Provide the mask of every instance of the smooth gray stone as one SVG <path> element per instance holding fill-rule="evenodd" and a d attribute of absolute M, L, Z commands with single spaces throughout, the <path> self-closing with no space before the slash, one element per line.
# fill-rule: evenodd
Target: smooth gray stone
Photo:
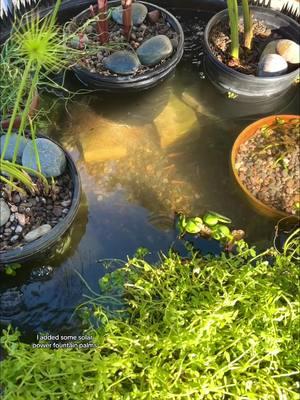
<path fill-rule="evenodd" d="M 61 175 L 64 173 L 66 166 L 66 158 L 64 153 L 61 148 L 51 141 L 45 138 L 36 138 L 36 144 L 39 154 L 40 161 L 41 167 L 41 172 L 47 177 L 56 177 Z M 23 152 L 22 161 L 22 165 L 33 169 L 37 171 L 38 170 L 34 151 L 33 142 L 27 144 Z"/>
<path fill-rule="evenodd" d="M 144 5 L 139 3 L 135 3 L 133 4 L 132 5 L 132 17 L 133 25 L 141 25 L 144 21 L 147 15 L 148 11 L 147 7 Z M 112 12 L 112 19 L 117 23 L 121 25 L 123 24 L 123 10 L 122 5 L 118 7 L 114 8 Z"/>
<path fill-rule="evenodd" d="M 8 221 L 10 217 L 11 214 L 9 206 L 6 203 L 3 199 L 0 199 L 0 226 L 1 226 L 5 225 Z"/>
<path fill-rule="evenodd" d="M 282 75 L 287 72 L 288 66 L 288 65 L 284 58 L 276 54 L 267 54 L 261 59 L 258 65 L 258 76 L 261 77 L 273 77 Z"/>
<path fill-rule="evenodd" d="M 18 135 L 16 133 L 12 133 L 9 139 L 9 141 L 8 146 L 6 150 L 4 159 L 7 160 L 12 161 L 15 147 L 17 142 Z M 24 138 L 22 135 L 19 140 L 19 146 L 16 160 L 19 164 L 21 161 L 23 152 L 26 145 L 31 140 Z M 2 135 L 0 141 L 0 153 L 2 154 L 6 137 L 6 135 Z"/>
<path fill-rule="evenodd" d="M 162 60 L 168 57 L 172 54 L 173 50 L 172 44 L 170 40 L 167 36 L 163 35 L 158 35 L 151 38 L 143 43 L 137 50 L 137 54 L 142 64 L 148 66 L 152 66 L 158 64 Z"/>
<path fill-rule="evenodd" d="M 24 236 L 24 240 L 29 243 L 30 242 L 32 242 L 37 239 L 41 237 L 47 233 L 51 230 L 51 226 L 49 224 L 45 224 L 29 232 Z"/>
<path fill-rule="evenodd" d="M 137 56 L 133 53 L 125 50 L 126 51 L 118 51 L 112 54 L 108 57 L 103 60 L 103 65 L 112 72 L 117 74 L 124 75 L 129 75 L 133 74 L 138 70 L 140 66 L 140 62 Z"/>

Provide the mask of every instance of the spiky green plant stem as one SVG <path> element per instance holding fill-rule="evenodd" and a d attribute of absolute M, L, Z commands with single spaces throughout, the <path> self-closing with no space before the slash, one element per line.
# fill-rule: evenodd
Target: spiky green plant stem
<path fill-rule="evenodd" d="M 227 0 L 227 2 L 229 18 L 231 42 L 231 56 L 235 59 L 239 59 L 239 24 L 238 5 L 237 0 Z"/>
<path fill-rule="evenodd" d="M 244 23 L 244 47 L 250 50 L 251 50 L 252 46 L 253 32 L 253 24 L 252 15 L 249 6 L 249 1 L 247 0 L 242 0 L 243 17 Z"/>

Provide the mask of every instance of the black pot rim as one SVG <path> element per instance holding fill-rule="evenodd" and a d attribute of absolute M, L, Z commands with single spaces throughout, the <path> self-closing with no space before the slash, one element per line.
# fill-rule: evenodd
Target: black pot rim
<path fill-rule="evenodd" d="M 63 149 L 63 147 L 53 139 L 41 134 L 36 135 L 41 138 L 45 138 L 51 141 L 57 145 L 63 150 L 67 160 L 67 168 L 69 171 L 73 185 L 73 192 L 72 203 L 69 211 L 65 218 L 51 229 L 49 232 L 32 242 L 16 248 L 0 253 L 0 266 L 4 265 L 8 265 L 12 263 L 22 263 L 28 261 L 39 253 L 39 254 L 45 252 L 49 249 L 54 246 L 70 227 L 74 220 L 79 208 L 81 195 L 81 186 L 80 177 L 78 173 L 77 168 L 69 153 Z"/>
<path fill-rule="evenodd" d="M 216 22 L 228 15 L 228 10 L 226 9 L 221 11 L 216 14 L 211 18 L 206 26 L 204 34 L 204 43 L 206 50 L 212 58 L 215 63 L 221 66 L 229 73 L 235 76 L 242 76 L 246 80 L 252 81 L 255 80 L 258 82 L 278 82 L 279 79 L 285 77 L 285 78 L 290 76 L 292 78 L 295 73 L 300 71 L 299 67 L 293 71 L 289 72 L 288 74 L 284 74 L 280 76 L 268 77 L 256 77 L 258 76 L 244 74 L 229 67 L 225 64 L 216 58 L 212 51 L 209 43 L 210 33 Z M 271 9 L 267 8 L 257 7 L 251 7 L 251 10 L 256 11 L 263 11 L 267 13 L 279 16 L 282 18 L 286 19 L 289 24 L 296 25 L 294 24 L 300 25 L 295 21 L 289 17 L 276 10 Z M 239 11 L 243 10 L 239 6 Z"/>
<path fill-rule="evenodd" d="M 104 84 L 107 83 L 112 86 L 118 87 L 125 84 L 130 84 L 130 85 L 154 78 L 167 71 L 174 68 L 178 64 L 182 57 L 184 49 L 184 33 L 180 23 L 175 17 L 175 16 L 165 9 L 161 7 L 151 3 L 144 1 L 137 1 L 140 3 L 158 10 L 167 16 L 172 22 L 172 26 L 176 31 L 179 35 L 179 41 L 178 46 L 176 51 L 171 58 L 153 70 L 140 75 L 135 77 L 119 76 L 115 77 L 113 76 L 107 77 L 102 75 L 98 73 L 93 73 L 85 68 L 73 67 L 74 72 L 83 73 L 91 79 L 103 82 Z M 119 0 L 114 0 L 108 3 L 108 7 L 114 7 L 117 3 L 119 6 Z M 77 15 L 75 18 L 77 18 L 81 15 L 85 14 L 88 10 L 88 8 Z"/>

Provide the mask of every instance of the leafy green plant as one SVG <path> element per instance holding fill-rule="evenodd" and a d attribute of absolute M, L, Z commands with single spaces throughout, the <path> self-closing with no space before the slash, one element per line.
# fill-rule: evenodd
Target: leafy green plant
<path fill-rule="evenodd" d="M 197 217 L 187 217 L 184 215 L 179 215 L 177 223 L 177 227 L 180 236 L 184 236 L 187 233 L 196 235 L 198 234 L 201 236 L 208 238 L 212 238 L 219 241 L 226 246 L 227 249 L 231 251 L 235 245 L 242 241 L 244 237 L 244 232 L 240 230 L 230 230 L 227 224 L 231 224 L 232 221 L 228 218 L 222 215 L 212 211 L 210 211 L 203 216 L 203 218 Z"/>
<path fill-rule="evenodd" d="M 0 383 L 3 389 L 3 400 L 37 399 L 42 400 L 125 400 L 197 399 L 210 400 L 241 399 L 296 400 L 299 396 L 298 378 L 299 374 L 299 291 L 298 266 L 289 251 L 279 254 L 272 248 L 259 255 L 252 248 L 247 248 L 237 255 L 223 255 L 217 258 L 203 257 L 193 251 L 190 259 L 184 259 L 172 252 L 162 258 L 159 265 L 151 265 L 139 256 L 132 259 L 121 269 L 106 275 L 100 282 L 101 294 L 91 298 L 84 313 L 93 323 L 84 334 L 91 336 L 96 347 L 87 350 L 34 348 L 20 341 L 19 334 L 10 328 L 3 332 L 1 343 L 7 355 L 2 364 Z M 123 306 L 111 313 L 106 312 L 103 302 L 112 289 L 121 296 L 117 299 L 123 302 Z M 118 285 L 122 290 L 116 292 Z"/>
<path fill-rule="evenodd" d="M 239 23 L 238 4 L 238 0 L 227 0 L 227 4 L 228 10 L 230 27 L 231 35 L 231 56 L 235 59 L 239 59 L 240 50 L 239 35 Z M 252 16 L 250 11 L 249 4 L 248 0 L 242 0 L 242 4 L 244 27 L 244 47 L 250 50 L 252 46 L 253 28 Z"/>

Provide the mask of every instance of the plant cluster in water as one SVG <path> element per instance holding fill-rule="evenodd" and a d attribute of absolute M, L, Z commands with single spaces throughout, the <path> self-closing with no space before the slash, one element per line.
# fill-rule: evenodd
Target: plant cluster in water
<path fill-rule="evenodd" d="M 210 211 L 203 216 L 203 218 L 197 217 L 187 217 L 184 215 L 179 215 L 177 223 L 177 227 L 181 236 L 185 235 L 186 233 L 199 235 L 206 238 L 211 238 L 221 242 L 228 250 L 232 250 L 236 244 L 240 245 L 245 242 L 243 240 L 245 233 L 241 230 L 231 230 L 228 226 L 232 222 L 230 219 L 215 212 Z"/>
<path fill-rule="evenodd" d="M 90 326 L 83 334 L 93 338 L 94 347 L 87 350 L 36 348 L 21 342 L 18 333 L 8 329 L 0 340 L 7 356 L 2 365 L 0 380 L 3 390 L 3 400 L 40 399 L 62 398 L 76 400 L 122 400 L 201 399 L 221 400 L 229 397 L 243 399 L 298 399 L 299 391 L 298 381 L 299 327 L 299 290 L 298 267 L 295 256 L 300 254 L 298 230 L 284 248 L 282 255 L 271 249 L 258 255 L 253 248 L 246 248 L 238 254 L 215 257 L 202 257 L 193 251 L 190 259 L 183 259 L 171 251 L 167 256 L 163 256 L 159 265 L 151 265 L 143 259 L 141 251 L 121 269 L 107 275 L 100 281 L 100 295 L 94 294 L 82 308 L 82 312 Z M 114 311 L 103 306 L 111 296 Z"/>

